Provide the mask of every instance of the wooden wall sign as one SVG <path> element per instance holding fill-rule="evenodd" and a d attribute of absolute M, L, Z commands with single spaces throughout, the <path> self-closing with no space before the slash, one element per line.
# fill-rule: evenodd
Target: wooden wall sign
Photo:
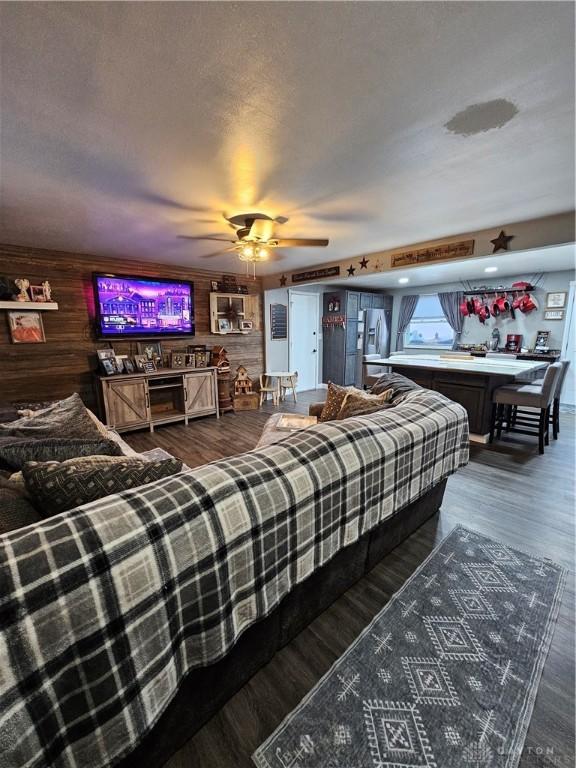
<path fill-rule="evenodd" d="M 310 280 L 314 280 L 339 276 L 340 274 L 340 268 L 338 265 L 333 267 L 321 268 L 293 274 L 292 273 L 291 280 L 294 283 L 304 282 Z"/>
<path fill-rule="evenodd" d="M 392 268 L 404 267 L 441 261 L 462 258 L 473 255 L 474 249 L 474 240 L 468 240 L 426 248 L 408 251 L 392 256 L 392 260 L 391 264 Z"/>
<path fill-rule="evenodd" d="M 270 305 L 271 317 L 271 340 L 287 339 L 287 305 L 278 303 L 275 303 Z"/>

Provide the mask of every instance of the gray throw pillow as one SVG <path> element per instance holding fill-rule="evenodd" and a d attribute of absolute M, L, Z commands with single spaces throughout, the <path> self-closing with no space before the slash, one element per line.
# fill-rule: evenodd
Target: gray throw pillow
<path fill-rule="evenodd" d="M 27 463 L 22 470 L 27 490 L 37 508 L 48 516 L 71 509 L 94 500 L 135 488 L 178 473 L 182 470 L 182 461 L 172 458 L 161 461 L 143 461 L 130 457 L 93 457 L 63 462 Z"/>
<path fill-rule="evenodd" d="M 370 393 L 374 395 L 379 395 L 390 388 L 394 391 L 391 399 L 391 403 L 396 403 L 396 399 L 410 391 L 423 388 L 412 380 L 400 374 L 392 372 L 392 373 L 383 374 L 370 389 Z"/>
<path fill-rule="evenodd" d="M 6 488 L 0 487 L 0 534 L 6 533 L 39 521 L 41 517 L 28 499 L 15 491 Z"/>
<path fill-rule="evenodd" d="M 0 436 L 13 436 L 34 438 L 47 437 L 100 439 L 101 436 L 96 426 L 89 416 L 87 410 L 78 394 L 74 393 L 73 395 L 33 414 L 4 424 L 0 424 Z"/>
<path fill-rule="evenodd" d="M 28 462 L 62 461 L 76 457 L 97 455 L 122 456 L 122 451 L 117 442 L 100 437 L 99 439 L 88 439 L 42 438 L 34 439 L 18 437 L 0 437 L 0 467 L 18 471 Z"/>

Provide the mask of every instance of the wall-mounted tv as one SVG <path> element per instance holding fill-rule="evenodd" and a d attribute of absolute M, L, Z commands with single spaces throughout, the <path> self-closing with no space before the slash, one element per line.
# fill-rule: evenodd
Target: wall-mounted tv
<path fill-rule="evenodd" d="M 122 275 L 98 274 L 94 273 L 93 278 L 96 312 L 97 335 L 101 338 L 127 338 L 161 336 L 194 336 L 194 297 L 193 282 Z"/>

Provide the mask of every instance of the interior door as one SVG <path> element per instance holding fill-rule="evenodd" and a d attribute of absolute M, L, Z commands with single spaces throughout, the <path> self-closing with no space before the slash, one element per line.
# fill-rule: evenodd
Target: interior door
<path fill-rule="evenodd" d="M 562 359 L 571 361 L 569 366 L 561 395 L 561 403 L 574 406 L 576 403 L 576 295 L 576 282 L 572 281 L 570 284 L 570 288 L 566 310 L 566 321 L 562 346 Z"/>
<path fill-rule="evenodd" d="M 290 371 L 298 371 L 298 391 L 316 389 L 318 380 L 318 343 L 319 321 L 319 294 L 296 293 L 291 290 L 290 295 L 289 346 L 289 365 Z"/>

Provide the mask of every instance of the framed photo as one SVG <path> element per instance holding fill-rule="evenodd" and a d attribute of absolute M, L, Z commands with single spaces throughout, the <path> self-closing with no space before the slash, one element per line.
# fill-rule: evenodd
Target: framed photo
<path fill-rule="evenodd" d="M 534 349 L 537 351 L 548 350 L 549 346 L 548 342 L 550 334 L 550 331 L 538 331 L 537 333 L 535 345 Z"/>
<path fill-rule="evenodd" d="M 138 371 L 144 372 L 144 363 L 146 362 L 150 362 L 152 361 L 148 361 L 146 356 L 144 355 L 137 355 L 134 359 L 135 365 Z"/>
<path fill-rule="evenodd" d="M 558 310 L 546 310 L 544 314 L 544 319 L 554 321 L 559 321 L 563 320 L 564 316 L 564 309 Z"/>
<path fill-rule="evenodd" d="M 207 366 L 207 351 L 196 351 L 195 356 L 195 366 L 193 367 L 199 368 L 203 368 Z"/>
<path fill-rule="evenodd" d="M 8 311 L 8 320 L 12 342 L 16 344 L 37 343 L 43 343 L 46 341 L 41 313 L 34 311 L 24 311 L 20 312 L 12 311 Z"/>
<path fill-rule="evenodd" d="M 213 292 L 217 292 L 219 289 L 219 285 L 217 281 L 213 280 L 211 282 L 211 291 Z"/>
<path fill-rule="evenodd" d="M 170 362 L 171 368 L 184 368 L 186 365 L 186 352 L 172 352 Z"/>
<path fill-rule="evenodd" d="M 45 303 L 46 299 L 43 285 L 31 285 L 29 288 L 32 302 Z"/>
<path fill-rule="evenodd" d="M 143 372 L 148 373 L 152 373 L 156 372 L 157 368 L 155 362 L 151 360 L 145 359 L 144 358 L 143 365 Z"/>
<path fill-rule="evenodd" d="M 250 320 L 241 320 L 240 325 L 240 329 L 249 331 L 253 330 L 253 322 Z"/>
<path fill-rule="evenodd" d="M 231 331 L 231 325 L 230 321 L 226 318 L 219 318 L 217 322 L 218 324 L 218 331 L 221 333 L 226 333 L 230 331 Z"/>
<path fill-rule="evenodd" d="M 138 355 L 145 356 L 148 360 L 152 361 L 156 364 L 161 364 L 162 360 L 162 351 L 161 342 L 157 341 L 148 341 L 146 342 L 138 342 L 137 347 Z"/>
<path fill-rule="evenodd" d="M 117 373 L 116 367 L 111 359 L 104 359 L 100 361 L 101 367 L 105 374 L 109 376 Z"/>
<path fill-rule="evenodd" d="M 566 302 L 567 292 L 548 292 L 546 298 L 546 308 L 556 309 L 560 309 L 565 307 Z"/>
<path fill-rule="evenodd" d="M 129 374 L 133 374 L 135 371 L 135 367 L 133 361 L 129 358 L 128 357 L 124 359 L 123 363 L 124 373 Z"/>

